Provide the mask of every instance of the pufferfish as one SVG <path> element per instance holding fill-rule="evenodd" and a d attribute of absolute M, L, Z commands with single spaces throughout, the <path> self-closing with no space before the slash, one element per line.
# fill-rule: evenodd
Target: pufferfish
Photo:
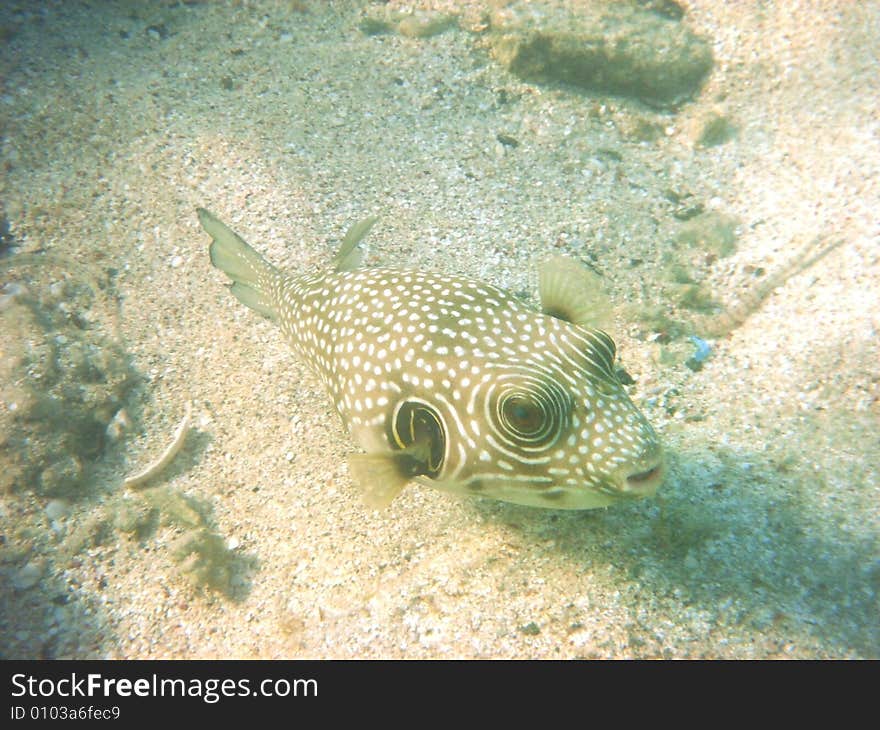
<path fill-rule="evenodd" d="M 539 269 L 540 314 L 497 287 L 467 278 L 392 268 L 359 268 L 357 245 L 377 219 L 365 219 L 348 230 L 333 270 L 319 275 L 289 275 L 276 268 L 210 212 L 198 208 L 200 224 L 211 237 L 210 260 L 232 280 L 231 291 L 239 301 L 278 324 L 293 349 L 322 382 L 361 453 L 349 456 L 349 472 L 370 506 L 387 506 L 409 482 L 423 483 L 448 492 L 489 497 L 523 505 L 572 510 L 602 507 L 623 499 L 653 495 L 664 477 L 662 448 L 654 430 L 626 393 L 614 372 L 615 344 L 605 332 L 590 326 L 592 299 L 586 288 L 593 284 L 586 269 L 570 258 L 555 256 Z"/>

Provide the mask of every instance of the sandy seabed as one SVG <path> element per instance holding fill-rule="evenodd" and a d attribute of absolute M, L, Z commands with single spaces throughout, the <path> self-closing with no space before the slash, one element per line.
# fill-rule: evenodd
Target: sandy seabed
<path fill-rule="evenodd" d="M 128 406 L 134 425 L 96 462 L 82 495 L 47 516 L 48 497 L 24 484 L 0 497 L 0 645 L 6 658 L 585 657 L 859 658 L 880 656 L 880 384 L 880 125 L 876 41 L 880 34 L 880 5 L 875 2 L 683 2 L 686 24 L 711 42 L 716 66 L 699 96 L 672 114 L 618 98 L 522 82 L 493 61 L 486 47 L 481 2 L 392 4 L 460 14 L 457 26 L 429 38 L 365 34 L 358 27 L 366 2 L 254 2 L 166 3 L 6 2 L 2 8 L 0 199 L 15 243 L 7 258 L 49 252 L 112 282 L 106 331 L 125 345 L 141 378 Z M 636 383 L 630 391 L 667 444 L 671 471 L 658 499 L 582 513 L 545 511 L 409 488 L 384 512 L 364 508 L 346 470 L 352 447 L 317 379 L 295 360 L 277 330 L 234 301 L 210 263 L 194 209 L 208 206 L 274 261 L 294 272 L 325 268 L 347 226 L 373 213 L 381 218 L 369 237 L 367 263 L 420 267 L 478 278 L 535 297 L 535 261 L 562 250 L 590 261 L 603 275 L 615 306 L 615 337 L 622 362 Z M 697 267 L 716 298 L 734 302 L 760 270 L 770 271 L 816 235 L 845 240 L 817 265 L 787 281 L 727 337 L 712 341 L 713 355 L 697 373 L 663 354 L 664 344 L 639 317 L 649 307 L 666 306 L 672 319 L 686 319 L 665 294 L 670 256 Z M 174 555 L 185 525 L 162 520 L 135 534 L 114 527 L 125 478 L 163 450 L 188 400 L 193 404 L 193 431 L 160 488 L 187 497 L 223 545 L 222 589 Z M 682 195 L 739 222 L 736 253 L 715 260 L 672 246 L 682 226 L 671 200 Z M 725 144 L 702 148 L 696 140 L 711 114 L 731 119 L 738 134 Z M 97 525 L 93 536 L 70 543 L 82 526 Z"/>

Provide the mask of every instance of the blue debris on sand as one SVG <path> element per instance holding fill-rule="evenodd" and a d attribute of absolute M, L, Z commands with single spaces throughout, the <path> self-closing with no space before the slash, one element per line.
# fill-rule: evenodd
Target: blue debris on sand
<path fill-rule="evenodd" d="M 710 344 L 706 341 L 691 334 L 690 339 L 696 347 L 694 354 L 685 361 L 685 365 L 693 371 L 696 372 L 702 369 L 703 363 L 712 355 L 712 349 Z"/>

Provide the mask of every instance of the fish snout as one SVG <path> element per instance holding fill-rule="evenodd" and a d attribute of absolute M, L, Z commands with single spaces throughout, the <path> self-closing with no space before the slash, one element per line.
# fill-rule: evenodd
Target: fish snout
<path fill-rule="evenodd" d="M 624 465 L 617 469 L 614 478 L 617 488 L 623 495 L 635 497 L 645 497 L 652 496 L 660 486 L 665 476 L 665 462 L 663 456 L 662 448 L 658 445 L 652 447 L 636 461 Z"/>

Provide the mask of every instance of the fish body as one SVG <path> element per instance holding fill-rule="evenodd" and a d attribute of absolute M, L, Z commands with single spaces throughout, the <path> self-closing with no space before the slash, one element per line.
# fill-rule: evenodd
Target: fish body
<path fill-rule="evenodd" d="M 386 505 L 411 480 L 451 492 L 490 497 L 520 504 L 559 509 L 586 509 L 608 505 L 622 499 L 653 494 L 663 477 L 662 450 L 654 430 L 626 394 L 614 373 L 615 345 L 603 331 L 565 320 L 584 318 L 583 269 L 568 260 L 558 260 L 542 272 L 543 313 L 536 312 L 497 287 L 462 277 L 390 268 L 335 270 L 316 276 L 290 276 L 277 269 L 211 214 L 199 209 L 200 222 L 212 238 L 211 261 L 233 279 L 232 292 L 247 305 L 276 322 L 298 356 L 319 376 L 362 454 L 350 456 L 350 472 L 371 505 Z M 353 228 L 343 245 L 340 269 L 373 220 Z"/>

